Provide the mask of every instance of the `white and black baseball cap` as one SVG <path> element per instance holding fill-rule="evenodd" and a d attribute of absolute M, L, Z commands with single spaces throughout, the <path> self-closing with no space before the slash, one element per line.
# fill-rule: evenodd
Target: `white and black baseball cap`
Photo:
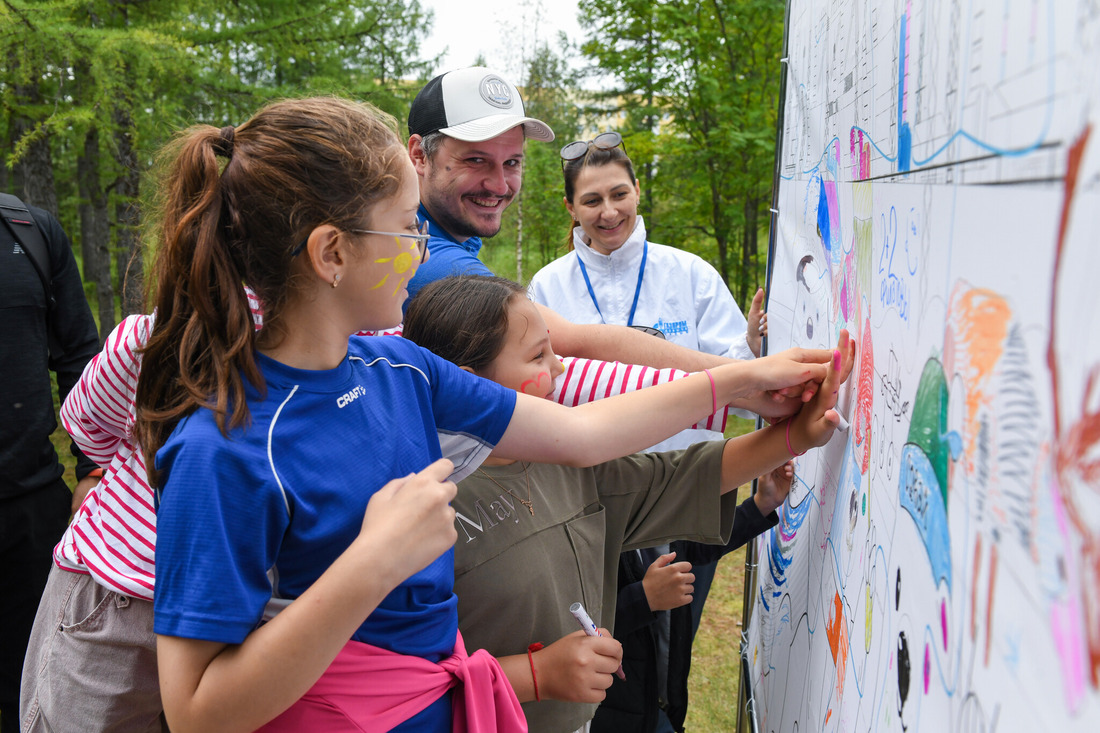
<path fill-rule="evenodd" d="M 462 141 L 479 142 L 493 138 L 514 127 L 523 125 L 526 138 L 548 141 L 552 141 L 556 135 L 545 122 L 525 116 L 523 104 L 517 88 L 496 71 L 483 67 L 471 67 L 445 73 L 434 78 L 421 89 L 412 103 L 408 119 L 409 133 L 423 136 L 437 131 Z"/>

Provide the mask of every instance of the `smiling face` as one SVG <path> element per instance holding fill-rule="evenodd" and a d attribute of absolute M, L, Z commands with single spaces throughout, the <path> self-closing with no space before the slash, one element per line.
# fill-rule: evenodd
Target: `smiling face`
<path fill-rule="evenodd" d="M 562 363 L 553 352 L 546 324 L 533 303 L 520 294 L 509 300 L 507 332 L 504 339 L 504 346 L 498 355 L 480 375 L 511 389 L 540 398 L 547 398 L 552 394 L 555 378 L 565 370 Z"/>
<path fill-rule="evenodd" d="M 357 301 L 355 308 L 363 317 L 357 325 L 357 330 L 374 330 L 392 327 L 401 322 L 401 306 L 407 297 L 406 285 L 416 272 L 421 261 L 416 239 L 378 234 L 347 233 L 347 236 L 358 238 L 362 243 L 358 250 L 354 267 L 348 268 L 346 279 L 339 286 Z M 394 196 L 377 204 L 362 228 L 390 232 L 416 234 L 418 230 L 417 212 L 419 204 L 419 195 L 416 176 L 411 163 L 403 157 L 400 187 Z"/>
<path fill-rule="evenodd" d="M 418 155 L 419 147 L 413 145 L 413 159 L 420 178 L 420 195 L 425 207 L 437 223 L 459 242 L 471 237 L 492 237 L 500 231 L 502 214 L 521 188 L 524 135 L 523 128 L 517 126 L 490 140 L 478 142 L 468 142 L 446 137 L 431 160 Z"/>
<path fill-rule="evenodd" d="M 566 206 L 575 221 L 579 222 L 591 247 L 602 254 L 609 254 L 623 245 L 634 230 L 640 193 L 638 181 L 632 179 L 624 167 L 615 162 L 598 166 L 585 166 L 575 178 L 573 202 L 566 200 Z"/>

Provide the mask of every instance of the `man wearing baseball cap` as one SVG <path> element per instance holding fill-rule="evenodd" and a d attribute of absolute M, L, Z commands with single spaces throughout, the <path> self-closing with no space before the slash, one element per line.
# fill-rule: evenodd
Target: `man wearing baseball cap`
<path fill-rule="evenodd" d="M 427 83 L 416 96 L 410 109 L 408 151 L 419 178 L 420 200 L 419 217 L 428 224 L 430 258 L 422 264 L 407 286 L 410 298 L 425 285 L 443 277 L 466 274 L 494 275 L 478 257 L 484 238 L 498 234 L 503 213 L 521 189 L 525 139 L 552 141 L 555 134 L 546 123 L 526 115 L 518 89 L 498 72 L 484 67 L 473 67 L 446 72 Z M 553 335 L 555 350 L 561 354 L 697 371 L 723 363 L 725 359 L 687 349 L 623 326 L 573 324 L 545 307 L 538 306 Z"/>
<path fill-rule="evenodd" d="M 477 257 L 484 237 L 492 237 L 500 231 L 502 214 L 520 190 L 525 138 L 552 142 L 555 134 L 545 122 L 526 116 L 518 89 L 495 71 L 483 67 L 473 67 L 449 72 L 432 79 L 415 97 L 409 113 L 409 154 L 420 177 L 421 217 L 429 222 L 429 257 L 408 285 L 410 298 L 424 285 L 443 276 L 462 274 L 492 274 Z"/>

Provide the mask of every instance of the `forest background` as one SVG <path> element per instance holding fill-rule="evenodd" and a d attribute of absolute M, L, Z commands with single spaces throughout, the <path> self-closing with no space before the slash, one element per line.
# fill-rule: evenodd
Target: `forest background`
<path fill-rule="evenodd" d="M 268 99 L 335 93 L 373 103 L 405 122 L 410 101 L 438 61 L 421 56 L 419 48 L 432 26 L 432 14 L 417 0 L 0 0 L 0 133 L 4 140 L 0 188 L 55 214 L 71 236 L 102 339 L 124 315 L 143 311 L 142 292 L 152 207 L 150 174 L 157 150 L 177 131 L 197 122 L 221 126 L 240 123 Z M 528 145 L 522 192 L 505 217 L 504 229 L 482 251 L 492 270 L 525 283 L 541 266 L 563 254 L 570 221 L 562 203 L 559 145 L 611 128 L 620 131 L 642 182 L 641 208 L 651 239 L 695 252 L 716 266 L 744 308 L 765 274 L 767 213 L 772 188 L 784 12 L 784 0 L 579 0 L 578 14 L 584 38 L 560 38 L 521 49 L 520 85 L 529 114 L 548 122 L 558 134 L 556 143 Z"/>
<path fill-rule="evenodd" d="M 0 0 L 0 135 L 3 141 L 0 188 L 55 214 L 70 235 L 102 340 L 126 314 L 144 312 L 143 287 L 153 234 L 152 172 L 157 150 L 178 131 L 196 122 L 220 126 L 240 123 L 267 100 L 330 93 L 368 101 L 394 115 L 404 127 L 410 101 L 441 60 L 422 56 L 420 48 L 432 29 L 432 13 L 415 0 Z M 504 218 L 504 228 L 481 252 L 491 270 L 525 283 L 540 267 L 564 253 L 570 222 L 563 206 L 559 146 L 611 128 L 621 132 L 642 184 L 641 206 L 650 238 L 699 254 L 719 270 L 744 311 L 765 274 L 768 213 L 772 192 L 785 0 L 578 0 L 580 37 L 530 44 L 519 51 L 521 73 L 508 75 L 521 87 L 528 113 L 551 124 L 558 141 L 527 146 L 522 193 Z M 744 549 L 722 562 L 694 649 L 688 729 L 709 733 L 732 730 L 737 724 L 738 658 L 744 565 Z M 72 484 L 72 464 L 61 428 L 53 436 Z M 748 421 L 737 421 L 729 435 L 752 429 Z"/>

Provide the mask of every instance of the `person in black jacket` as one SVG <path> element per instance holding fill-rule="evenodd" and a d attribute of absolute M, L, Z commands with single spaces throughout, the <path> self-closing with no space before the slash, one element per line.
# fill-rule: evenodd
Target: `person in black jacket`
<path fill-rule="evenodd" d="M 18 699 L 24 654 L 41 594 L 49 571 L 53 547 L 64 533 L 74 496 L 62 478 L 63 467 L 49 438 L 57 423 L 49 372 L 55 372 L 61 401 L 81 376 L 84 366 L 99 350 L 98 333 L 85 296 L 69 239 L 55 218 L 43 210 L 28 207 L 46 243 L 54 307 L 47 308 L 49 294 L 26 252 L 16 241 L 8 227 L 0 224 L 0 354 L 0 585 L 5 596 L 0 608 L 0 730 L 5 732 L 19 729 Z M 77 459 L 77 488 L 83 492 L 98 480 L 98 468 L 73 445 L 70 450 Z M 48 343 L 50 328 L 57 337 L 54 354 Z"/>
<path fill-rule="evenodd" d="M 615 638 L 622 643 L 625 680 L 615 679 L 591 724 L 591 733 L 652 733 L 669 729 L 683 732 L 688 702 L 688 680 L 695 629 L 690 602 L 694 577 L 690 572 L 692 565 L 714 562 L 778 523 L 776 508 L 786 499 L 793 477 L 793 464 L 789 462 L 758 480 L 758 492 L 738 506 L 730 541 L 725 545 L 709 545 L 688 541 L 675 541 L 666 546 L 622 553 L 619 564 Z M 737 654 L 739 639 L 731 641 L 731 654 Z"/>

